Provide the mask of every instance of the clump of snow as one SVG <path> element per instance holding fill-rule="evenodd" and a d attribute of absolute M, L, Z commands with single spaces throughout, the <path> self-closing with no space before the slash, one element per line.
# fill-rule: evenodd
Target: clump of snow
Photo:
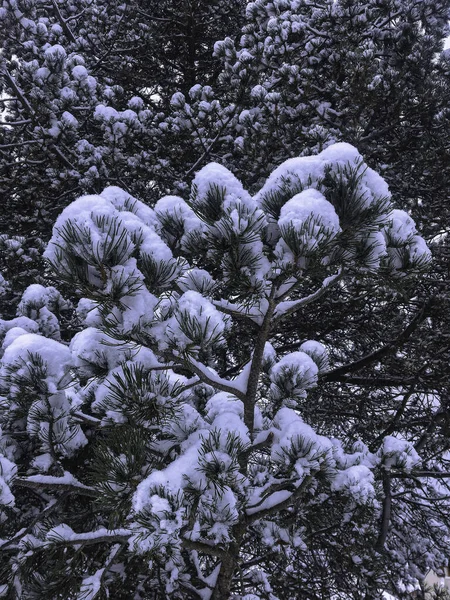
<path fill-rule="evenodd" d="M 424 239 L 420 236 L 416 235 L 412 239 L 409 245 L 409 250 L 411 261 L 415 263 L 429 264 L 432 259 L 432 254 Z"/>
<path fill-rule="evenodd" d="M 415 222 L 405 211 L 397 209 L 393 209 L 390 214 L 389 225 L 389 235 L 394 245 L 398 244 L 402 244 L 412 239 L 412 238 L 417 232 Z"/>
<path fill-rule="evenodd" d="M 147 290 L 143 281 L 143 277 L 139 276 L 139 291 L 136 293 L 129 293 L 124 295 L 121 299 L 121 306 L 114 307 L 109 314 L 105 315 L 105 318 L 112 321 L 117 332 L 125 336 L 132 336 L 133 331 L 140 329 L 144 331 L 149 329 L 157 302 L 157 298 Z M 129 272 L 124 269 L 123 277 L 127 277 Z M 118 276 L 120 282 L 121 275 L 119 271 Z M 130 273 L 137 274 L 134 270 Z"/>
<path fill-rule="evenodd" d="M 56 44 L 48 47 L 45 51 L 45 59 L 46 63 L 53 66 L 57 63 L 66 60 L 67 54 L 63 46 L 59 45 L 60 44 Z"/>
<path fill-rule="evenodd" d="M 98 298 L 107 300 L 109 296 L 116 297 L 120 294 L 121 306 L 116 302 L 116 310 L 110 317 L 117 319 L 123 331 L 130 331 L 143 321 L 149 322 L 152 318 L 152 312 L 157 301 L 150 293 L 145 284 L 147 280 L 153 285 L 166 284 L 177 275 L 177 265 L 170 250 L 156 231 L 157 218 L 151 210 L 117 188 L 108 188 L 99 196 L 84 196 L 67 207 L 57 220 L 52 237 L 45 254 L 58 271 L 66 272 L 71 270 L 70 255 L 86 264 L 87 280 L 81 279 L 82 286 L 88 285 Z"/>
<path fill-rule="evenodd" d="M 119 212 L 130 212 L 133 214 L 147 226 L 157 231 L 160 225 L 154 210 L 142 202 L 132 196 L 127 192 L 116 186 L 109 186 L 102 191 L 100 195 L 103 198 L 107 199 Z"/>
<path fill-rule="evenodd" d="M 320 248 L 334 238 L 340 230 L 339 219 L 334 208 L 318 190 L 308 189 L 296 195 L 282 207 L 278 224 L 283 239 L 293 252 L 297 253 L 297 247 L 303 254 Z"/>
<path fill-rule="evenodd" d="M 220 345 L 224 343 L 223 336 L 226 326 L 227 320 L 225 316 L 217 310 L 213 304 L 196 291 L 189 290 L 179 297 L 175 314 L 167 321 L 166 330 L 166 340 L 162 339 L 160 343 L 164 345 L 168 343 L 173 345 L 180 351 L 196 352 L 200 348 L 207 348 L 213 345 Z"/>
<path fill-rule="evenodd" d="M 216 283 L 210 274 L 206 270 L 194 268 L 186 271 L 178 278 L 177 283 L 178 287 L 184 292 L 191 290 L 199 293 L 205 296 L 209 296 Z"/>
<path fill-rule="evenodd" d="M 312 473 L 320 470 L 321 464 L 331 456 L 332 452 L 332 443 L 330 439 L 316 434 L 312 428 L 304 422 L 294 410 L 284 407 L 277 412 L 273 422 L 273 427 L 271 430 L 274 436 L 274 442 L 271 449 L 271 456 L 275 463 L 284 463 L 286 459 L 286 452 L 291 452 L 293 448 L 297 448 L 298 458 L 295 463 L 295 469 L 298 478 L 302 481 L 304 477 Z"/>
<path fill-rule="evenodd" d="M 22 316 L 9 320 L 0 320 L 0 337 L 6 334 L 6 332 L 13 328 L 20 328 L 30 333 L 38 333 L 39 328 L 35 321 L 27 317 Z"/>
<path fill-rule="evenodd" d="M 42 454 L 38 455 L 33 459 L 32 464 L 33 468 L 41 473 L 45 473 L 48 472 L 53 464 L 53 458 L 49 452 Z"/>
<path fill-rule="evenodd" d="M 7 506 L 14 506 L 15 500 L 13 495 L 9 486 L 17 474 L 17 466 L 4 456 L 0 454 L 0 505 Z"/>
<path fill-rule="evenodd" d="M 175 239 L 174 233 L 178 235 L 181 229 L 182 233 L 180 240 L 181 248 L 185 248 L 190 236 L 194 232 L 202 232 L 204 229 L 204 225 L 194 212 L 182 198 L 175 196 L 165 196 L 159 200 L 155 206 L 155 212 L 160 222 L 160 227 L 162 234 L 167 240 L 169 244 L 173 243 Z M 177 231 L 172 234 L 172 229 Z"/>
<path fill-rule="evenodd" d="M 3 351 L 20 336 L 28 333 L 26 330 L 20 327 L 14 327 L 10 329 L 9 329 L 6 334 L 2 345 L 2 349 Z"/>
<path fill-rule="evenodd" d="M 351 497 L 352 500 L 358 504 L 366 504 L 371 501 L 375 497 L 374 482 L 374 476 L 371 470 L 366 465 L 353 465 L 346 469 L 337 472 L 333 479 L 331 489 L 334 491 L 343 492 Z"/>
<path fill-rule="evenodd" d="M 196 445 L 186 449 L 184 453 L 171 463 L 168 467 L 163 470 L 155 470 L 145 479 L 139 484 L 133 497 L 133 510 L 138 513 L 149 507 L 150 503 L 153 505 L 154 500 L 152 500 L 155 491 L 161 486 L 173 494 L 179 493 L 186 484 L 186 478 L 190 476 L 197 480 L 199 476 L 197 471 L 198 463 L 198 453 L 201 442 L 199 440 Z M 161 503 L 156 506 L 161 507 Z"/>
<path fill-rule="evenodd" d="M 432 257 L 431 252 L 423 238 L 417 234 L 416 226 L 414 220 L 404 211 L 395 209 L 391 212 L 389 220 L 384 229 L 384 233 L 387 245 L 387 262 L 388 266 L 394 273 L 401 274 L 410 267 L 420 266 L 422 268 L 427 266 L 431 261 Z"/>
<path fill-rule="evenodd" d="M 105 569 L 103 568 L 98 570 L 92 575 L 84 578 L 82 584 L 80 592 L 80 597 L 84 600 L 93 600 L 101 590 L 101 585 L 102 579 Z"/>
<path fill-rule="evenodd" d="M 421 464 L 421 459 L 414 447 L 410 442 L 393 436 L 386 436 L 383 441 L 383 444 L 379 452 L 379 454 L 383 461 L 385 468 L 398 467 L 408 471 Z"/>
<path fill-rule="evenodd" d="M 44 306 L 48 306 L 54 310 L 66 307 L 68 303 L 62 297 L 59 291 L 55 288 L 51 286 L 47 287 L 37 284 L 31 284 L 24 292 L 21 299 L 18 310 L 20 315 L 23 315 L 27 306 L 34 306 L 39 308 Z"/>
<path fill-rule="evenodd" d="M 326 164 L 334 170 L 338 168 L 343 168 L 349 165 L 353 166 L 363 163 L 363 159 L 355 147 L 347 143 L 340 142 L 329 146 L 318 155 Z M 360 191 L 364 193 L 368 206 L 377 198 L 390 198 L 391 195 L 386 181 L 374 170 L 364 165 L 361 170 L 363 174 L 360 183 Z"/>
<path fill-rule="evenodd" d="M 27 288 L 23 294 L 17 310 L 17 314 L 27 317 L 36 322 L 39 327 L 40 332 L 45 336 L 59 341 L 61 337 L 59 321 L 57 316 L 61 310 L 69 308 L 70 304 L 63 298 L 58 290 L 52 286 L 47 287 L 37 284 L 32 284 Z"/>
<path fill-rule="evenodd" d="M 210 422 L 213 430 L 220 432 L 223 445 L 225 445 L 228 434 L 233 434 L 240 438 L 241 442 L 245 445 L 250 442 L 248 431 L 243 419 L 244 415 L 244 406 L 242 401 L 224 392 L 219 392 L 209 399 L 205 407 L 206 415 L 206 420 Z"/>
<path fill-rule="evenodd" d="M 107 249 L 111 243 L 111 227 L 114 219 L 118 214 L 111 202 L 100 196 L 82 196 L 66 207 L 56 221 L 53 231 L 53 235 L 44 254 L 52 263 L 57 264 L 61 260 L 64 264 L 64 254 L 60 251 L 68 248 L 67 236 L 66 231 L 69 226 L 84 232 L 86 239 L 90 241 L 89 246 L 77 245 L 72 244 L 70 250 L 88 264 L 92 264 L 92 256 L 96 257 L 98 261 L 106 262 Z M 129 238 L 127 240 L 123 226 L 118 223 L 118 235 L 125 237 L 121 259 L 121 264 L 131 256 L 134 246 Z M 97 274 L 98 278 L 101 282 L 101 277 Z"/>
<path fill-rule="evenodd" d="M 39 329 L 38 324 L 33 320 L 27 317 L 18 317 L 11 320 L 4 320 L 0 319 L 0 340 L 1 344 L 0 351 L 0 357 L 2 356 L 5 349 L 19 336 L 27 333 L 38 333 Z"/>
<path fill-rule="evenodd" d="M 310 356 L 304 352 L 298 351 L 287 355 L 282 358 L 272 366 L 269 374 L 271 382 L 270 392 L 274 399 L 294 400 L 305 397 L 307 389 L 313 387 L 317 384 L 318 366 Z"/>
<path fill-rule="evenodd" d="M 72 359 L 70 351 L 66 346 L 56 341 L 39 335 L 27 333 L 16 338 L 6 349 L 2 361 L 2 370 L 8 367 L 15 367 L 18 372 L 26 370 L 30 355 L 38 356 L 42 359 L 45 369 L 47 380 L 52 382 L 51 388 L 56 390 L 59 382 L 63 379 L 68 370 L 72 364 Z"/>
<path fill-rule="evenodd" d="M 78 317 L 82 323 L 88 327 L 92 327 L 96 328 L 102 325 L 102 318 L 99 309 L 98 303 L 89 299 L 85 298 L 81 298 L 78 303 L 76 310 Z"/>
<path fill-rule="evenodd" d="M 387 254 L 387 249 L 385 237 L 382 231 L 362 231 L 356 235 L 356 240 L 367 254 L 365 258 L 365 264 L 368 271 L 375 271 L 379 269 L 382 260 Z"/>
<path fill-rule="evenodd" d="M 148 348 L 140 348 L 132 357 L 113 368 L 95 390 L 95 399 L 91 406 L 92 410 L 104 416 L 105 421 L 111 420 L 116 423 L 127 423 L 131 410 L 128 404 L 127 390 L 122 388 L 127 381 L 126 372 L 131 373 L 138 371 L 143 374 L 145 385 L 139 389 L 138 400 L 143 409 L 146 405 L 162 408 L 167 405 L 173 406 L 176 395 L 176 389 L 182 383 L 182 378 L 169 370 L 164 372 L 152 371 L 152 367 L 158 367 L 159 363 Z M 124 389 L 119 397 L 111 391 Z"/>
<path fill-rule="evenodd" d="M 327 350 L 324 345 L 316 341 L 310 340 L 302 343 L 299 349 L 302 352 L 308 355 L 316 364 L 318 368 L 320 373 L 326 371 L 329 367 L 329 359 Z"/>
<path fill-rule="evenodd" d="M 313 206 L 315 201 L 317 202 L 317 210 L 319 214 L 321 205 L 325 208 L 323 204 L 324 199 L 318 195 L 322 190 L 325 175 L 330 171 L 335 174 L 339 173 L 345 177 L 344 173 L 350 169 L 358 170 L 359 175 L 358 186 L 358 192 L 363 202 L 365 209 L 381 199 L 388 199 L 390 195 L 388 186 L 381 176 L 364 164 L 361 156 L 353 146 L 345 143 L 337 143 L 329 146 L 318 155 L 289 159 L 272 172 L 264 185 L 254 198 L 259 206 L 264 206 L 274 194 L 281 194 L 286 197 L 285 206 L 295 197 L 303 193 L 305 198 L 310 198 L 310 205 Z M 337 214 L 328 207 L 328 215 L 322 214 L 322 217 L 329 221 L 330 232 L 338 233 Z M 277 234 L 275 224 L 271 222 L 269 234 L 276 242 Z M 383 214 L 375 218 L 376 222 L 384 223 L 387 216 Z M 303 219 L 297 224 L 301 225 Z"/>
<path fill-rule="evenodd" d="M 79 424 L 72 417 L 72 395 L 65 390 L 72 381 L 70 370 L 72 366 L 72 356 L 68 347 L 56 341 L 39 335 L 26 333 L 16 338 L 5 350 L 0 371 L 0 378 L 9 383 L 9 390 L 7 402 L 14 416 L 16 400 L 22 393 L 22 384 L 29 386 L 33 385 L 35 392 L 25 422 L 21 423 L 30 437 L 39 443 L 41 454 L 52 453 L 52 457 L 59 456 L 70 457 L 81 447 L 87 444 L 87 440 Z M 37 468 L 41 467 L 41 463 L 36 463 Z"/>
<path fill-rule="evenodd" d="M 73 366 L 78 369 L 81 369 L 84 374 L 89 376 L 95 373 L 95 367 L 101 367 L 109 371 L 113 369 L 121 363 L 126 355 L 130 355 L 134 347 L 130 344 L 124 344 L 118 347 L 114 339 L 98 329 L 92 327 L 88 327 L 75 335 L 70 344 L 70 348 L 73 358 Z"/>
<path fill-rule="evenodd" d="M 233 208 L 238 204 L 242 203 L 250 210 L 254 210 L 258 207 L 249 194 L 243 187 L 240 181 L 227 169 L 217 163 L 209 163 L 198 172 L 195 177 L 193 183 L 193 188 L 195 192 L 192 199 L 192 204 L 195 210 L 202 212 L 204 208 L 209 202 L 209 194 L 218 190 L 223 197 L 222 204 L 222 211 L 225 211 L 229 207 Z M 220 218 L 221 212 L 216 217 Z"/>
<path fill-rule="evenodd" d="M 82 65 L 76 65 L 72 70 L 72 75 L 75 80 L 81 81 L 86 80 L 89 74 L 88 73 L 87 68 Z"/>

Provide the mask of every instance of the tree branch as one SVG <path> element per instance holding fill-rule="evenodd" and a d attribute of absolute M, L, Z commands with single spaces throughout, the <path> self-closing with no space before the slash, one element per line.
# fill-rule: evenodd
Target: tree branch
<path fill-rule="evenodd" d="M 71 494 L 66 490 L 60 497 L 54 500 L 35 517 L 27 527 L 23 529 L 16 533 L 13 537 L 8 540 L 3 541 L 0 545 L 0 552 L 17 542 L 30 532 L 37 523 L 50 514 Z"/>
<path fill-rule="evenodd" d="M 375 544 L 375 549 L 380 552 L 384 549 L 385 544 L 389 528 L 392 503 L 390 481 L 391 483 L 391 475 L 390 471 L 386 469 L 383 475 L 383 489 L 385 497 L 383 505 L 379 536 Z"/>
<path fill-rule="evenodd" d="M 365 356 L 360 359 L 337 368 L 322 375 L 322 381 L 339 381 L 341 376 L 357 371 L 382 358 L 398 347 L 407 340 L 419 325 L 426 317 L 426 311 L 430 303 L 430 300 L 423 305 L 421 309 L 405 329 L 401 332 L 397 338 L 389 342 L 381 348 Z"/>
<path fill-rule="evenodd" d="M 245 517 L 246 523 L 250 524 L 264 517 L 269 516 L 289 507 L 295 500 L 299 498 L 311 481 L 313 477 L 313 474 L 309 474 L 303 481 L 300 485 L 295 491 L 291 493 L 289 497 L 272 506 L 260 510 Z"/>
<path fill-rule="evenodd" d="M 245 402 L 246 395 L 239 389 L 233 386 L 231 381 L 225 380 L 211 372 L 209 372 L 204 364 L 190 357 L 187 356 L 183 358 L 185 366 L 198 376 L 201 381 L 220 390 L 234 395 L 241 400 Z"/>
<path fill-rule="evenodd" d="M 343 269 L 341 268 L 338 273 L 325 279 L 321 288 L 320 288 L 315 292 L 299 300 L 280 302 L 276 308 L 274 315 L 274 324 L 283 318 L 292 314 L 301 308 L 321 298 L 328 290 L 339 282 L 343 277 Z"/>
<path fill-rule="evenodd" d="M 183 546 L 187 549 L 193 550 L 216 557 L 222 559 L 226 556 L 226 550 L 220 548 L 214 545 L 199 541 L 198 540 L 194 541 L 184 537 L 181 538 Z"/>
<path fill-rule="evenodd" d="M 82 484 L 73 478 L 45 476 L 38 475 L 25 478 L 15 478 L 12 482 L 12 487 L 20 487 L 38 490 L 44 488 L 49 488 L 55 491 L 60 491 L 82 495 L 96 498 L 99 494 L 95 489 Z"/>
<path fill-rule="evenodd" d="M 71 42 L 76 43 L 76 39 L 67 22 L 63 17 L 59 9 L 59 7 L 56 1 L 57 0 L 52 0 L 53 5 L 58 19 L 66 35 Z"/>

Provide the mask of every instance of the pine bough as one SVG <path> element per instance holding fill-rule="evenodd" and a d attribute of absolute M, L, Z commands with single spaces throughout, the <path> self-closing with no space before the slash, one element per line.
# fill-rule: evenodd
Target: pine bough
<path fill-rule="evenodd" d="M 31 286 L 22 299 L 16 319 L 1 322 L 0 491 L 3 526 L 0 596 L 28 598 L 146 598 L 255 599 L 349 597 L 352 585 L 376 595 L 389 582 L 367 564 L 388 554 L 390 481 L 420 469 L 421 459 L 409 441 L 387 435 L 374 453 L 360 440 L 351 446 L 325 431 L 316 431 L 302 419 L 302 407 L 308 403 L 308 392 L 330 368 L 327 350 L 320 342 L 301 338 L 302 309 L 308 304 L 325 301 L 330 290 L 345 289 L 347 279 L 378 275 L 385 286 L 421 272 L 430 261 L 430 252 L 407 213 L 392 208 L 387 186 L 350 145 L 336 143 L 317 156 L 291 159 L 274 171 L 260 191 L 252 198 L 230 172 L 213 162 L 196 174 L 189 200 L 167 195 L 152 209 L 115 186 L 75 201 L 59 216 L 45 255 L 58 279 L 68 284 L 79 299 L 77 310 L 82 329 L 68 342 L 61 341 L 58 316 L 67 303 L 54 287 Z M 299 339 L 297 351 L 281 354 L 280 325 L 289 318 L 298 321 Z M 407 580 L 418 576 L 421 569 L 397 560 L 398 573 Z M 337 555 L 349 575 L 344 582 L 336 569 Z M 438 564 L 443 554 L 429 549 L 429 562 Z"/>

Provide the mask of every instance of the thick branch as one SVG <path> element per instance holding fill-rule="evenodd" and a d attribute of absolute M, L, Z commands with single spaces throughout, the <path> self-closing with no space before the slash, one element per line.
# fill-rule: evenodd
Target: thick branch
<path fill-rule="evenodd" d="M 246 395 L 239 389 L 233 386 L 231 381 L 222 379 L 217 375 L 207 370 L 207 368 L 201 363 L 191 357 L 186 357 L 184 360 L 187 367 L 199 377 L 200 381 L 220 390 L 231 394 L 245 402 Z"/>
<path fill-rule="evenodd" d="M 220 548 L 214 545 L 199 541 L 195 541 L 182 537 L 182 543 L 185 548 L 190 550 L 194 550 L 202 553 L 222 559 L 226 556 L 226 550 Z"/>
<path fill-rule="evenodd" d="M 19 541 L 26 535 L 31 532 L 35 525 L 50 514 L 69 496 L 70 492 L 65 491 L 58 499 L 54 500 L 37 515 L 26 528 L 22 529 L 11 538 L 8 540 L 3 541 L 0 545 L 0 551 L 2 551 L 15 543 Z"/>
<path fill-rule="evenodd" d="M 383 477 L 383 489 L 385 497 L 383 504 L 383 508 L 382 513 L 380 529 L 379 535 L 375 545 L 376 550 L 380 551 L 383 550 L 387 536 L 389 528 L 391 513 L 392 500 L 391 495 L 391 489 L 390 485 L 391 481 L 391 474 L 389 470 L 385 470 Z"/>
<path fill-rule="evenodd" d="M 52 0 L 52 3 L 55 9 L 56 14 L 59 21 L 66 35 L 71 42 L 76 43 L 76 39 L 70 28 L 67 23 L 67 22 L 62 15 L 60 11 L 56 0 Z"/>
<path fill-rule="evenodd" d="M 445 471 L 439 472 L 441 471 L 436 471 L 420 470 L 422 471 L 406 472 L 400 472 L 396 473 L 391 471 L 391 478 L 403 478 L 401 479 L 410 478 L 418 478 L 416 477 L 427 478 L 439 479 L 441 478 L 445 479 L 450 478 L 450 472 Z"/>
<path fill-rule="evenodd" d="M 133 534 L 131 531 L 124 529 L 111 530 L 101 529 L 99 530 L 81 534 L 74 534 L 67 538 L 51 540 L 47 542 L 49 545 L 66 546 L 81 545 L 86 546 L 104 543 L 114 543 L 112 542 L 126 543 Z"/>
<path fill-rule="evenodd" d="M 381 348 L 351 363 L 344 365 L 326 373 L 322 377 L 322 381 L 339 381 L 343 375 L 357 371 L 379 360 L 394 350 L 409 338 L 422 321 L 426 318 L 426 312 L 429 303 L 425 303 L 421 309 L 405 329 L 400 333 L 398 337 L 391 341 Z"/>
<path fill-rule="evenodd" d="M 310 483 L 313 477 L 313 474 L 306 476 L 305 478 L 299 487 L 286 498 L 283 500 L 267 508 L 264 508 L 256 512 L 246 516 L 246 522 L 250 524 L 260 519 L 271 515 L 291 506 L 294 501 L 300 497 Z"/>
<path fill-rule="evenodd" d="M 265 346 L 272 326 L 272 320 L 276 305 L 274 298 L 276 291 L 275 283 L 273 284 L 268 302 L 268 307 L 261 326 L 253 353 L 247 385 L 247 390 L 244 399 L 244 422 L 249 431 L 251 436 L 254 428 L 254 410 L 261 369 Z"/>
<path fill-rule="evenodd" d="M 26 108 L 30 114 L 34 116 L 35 113 L 32 107 L 26 98 L 24 94 L 17 84 L 14 78 L 12 77 L 7 69 L 3 69 L 3 73 L 10 85 L 14 90 L 18 97 L 22 103 Z"/>
<path fill-rule="evenodd" d="M 252 314 L 251 309 L 244 311 L 237 305 L 223 300 L 218 301 L 213 301 L 214 306 L 220 311 L 237 319 L 245 320 L 252 324 L 253 326 L 257 325 L 261 325 L 264 317 L 263 313 L 257 314 Z"/>
<path fill-rule="evenodd" d="M 44 488 L 48 488 L 54 491 L 59 491 L 73 493 L 85 496 L 98 497 L 98 493 L 95 489 L 82 484 L 73 478 L 45 476 L 34 476 L 27 478 L 15 478 L 12 483 L 13 487 L 22 487 L 37 490 Z"/>
<path fill-rule="evenodd" d="M 292 314 L 301 308 L 310 304 L 321 298 L 327 291 L 338 283 L 343 278 L 343 271 L 341 268 L 339 272 L 332 276 L 325 279 L 322 286 L 315 292 L 299 300 L 280 302 L 277 307 L 274 314 L 274 322 L 277 322 L 281 319 Z"/>

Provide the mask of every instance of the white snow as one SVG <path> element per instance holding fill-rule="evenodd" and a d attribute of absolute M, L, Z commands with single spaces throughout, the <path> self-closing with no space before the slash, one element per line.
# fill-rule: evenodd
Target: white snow
<path fill-rule="evenodd" d="M 189 290 L 181 295 L 178 301 L 176 314 L 167 321 L 166 331 L 169 339 L 174 341 L 176 340 L 177 349 L 195 351 L 199 344 L 203 346 L 207 346 L 211 344 L 214 339 L 219 344 L 223 343 L 222 337 L 226 327 L 226 317 L 208 300 L 199 293 L 193 290 Z M 183 325 L 187 318 L 194 325 L 187 327 Z M 160 340 L 160 344 L 165 344 L 165 340 Z"/>
<path fill-rule="evenodd" d="M 244 445 L 250 443 L 249 433 L 247 428 L 243 421 L 244 411 L 244 407 L 243 402 L 224 392 L 220 392 L 212 397 L 205 406 L 206 416 L 206 420 L 210 421 L 212 429 L 220 432 L 223 445 L 225 445 L 228 434 L 233 434 L 240 438 Z"/>
<path fill-rule="evenodd" d="M 39 328 L 35 321 L 27 317 L 21 316 L 10 320 L 4 320 L 0 319 L 0 337 L 4 336 L 11 329 L 15 328 L 19 328 L 29 333 L 38 333 Z"/>
<path fill-rule="evenodd" d="M 9 486 L 17 474 L 17 466 L 7 458 L 0 454 L 0 505 L 7 506 L 14 506 L 15 502 L 15 499 Z"/>
<path fill-rule="evenodd" d="M 186 240 L 186 234 L 196 231 L 202 231 L 204 228 L 202 221 L 196 216 L 194 212 L 183 199 L 177 196 L 164 196 L 155 205 L 155 212 L 160 221 L 169 218 L 181 224 L 184 232 L 181 241 L 181 245 L 183 246 Z"/>
<path fill-rule="evenodd" d="M 430 263 L 432 259 L 432 254 L 424 239 L 420 236 L 414 235 L 409 246 L 409 251 L 412 262 L 420 261 L 424 263 Z"/>
<path fill-rule="evenodd" d="M 311 357 L 318 367 L 320 373 L 321 372 L 327 370 L 329 366 L 328 354 L 327 350 L 324 345 L 319 342 L 311 340 L 309 340 L 302 343 L 299 350 L 304 353 Z"/>
<path fill-rule="evenodd" d="M 224 191 L 223 210 L 241 203 L 248 207 L 249 210 L 256 210 L 256 204 L 247 191 L 245 191 L 240 181 L 227 169 L 217 163 L 212 162 L 202 168 L 196 175 L 193 182 L 197 193 L 194 206 L 198 205 L 200 206 L 207 202 L 207 196 L 209 191 L 215 186 Z"/>
<path fill-rule="evenodd" d="M 151 500 L 155 494 L 155 490 L 160 486 L 162 486 L 172 493 L 177 494 L 185 485 L 185 477 L 192 476 L 194 480 L 199 479 L 198 466 L 198 454 L 200 443 L 200 439 L 197 444 L 185 450 L 183 454 L 175 460 L 164 470 L 155 470 L 145 479 L 139 484 L 133 497 L 133 508 L 136 513 L 140 512 L 146 508 L 151 507 L 156 500 Z M 162 507 L 158 502 L 157 507 Z"/>
<path fill-rule="evenodd" d="M 45 366 L 47 378 L 51 380 L 56 387 L 72 364 L 72 358 L 69 349 L 64 345 L 56 341 L 31 333 L 18 336 L 6 349 L 2 361 L 3 365 L 3 369 L 9 366 L 18 365 L 20 370 L 25 369 L 29 358 L 30 354 L 41 357 Z"/>
<path fill-rule="evenodd" d="M 2 349 L 4 350 L 10 345 L 20 336 L 29 333 L 29 332 L 24 329 L 20 327 L 12 327 L 12 328 L 8 330 L 4 338 L 4 340 L 2 345 Z"/>
<path fill-rule="evenodd" d="M 184 292 L 191 290 L 199 293 L 207 297 L 216 283 L 210 274 L 206 270 L 194 268 L 186 271 L 177 279 L 177 286 Z"/>
<path fill-rule="evenodd" d="M 274 442 L 271 449 L 271 457 L 274 462 L 284 462 L 284 450 L 288 450 L 296 443 L 300 440 L 303 442 L 305 450 L 296 462 L 295 467 L 299 481 L 303 481 L 304 477 L 320 469 L 320 465 L 330 454 L 332 450 L 332 441 L 328 438 L 323 436 L 317 435 L 311 427 L 305 423 L 295 411 L 289 408 L 283 407 L 278 411 L 273 422 L 273 427 L 271 430 L 274 435 Z"/>
<path fill-rule="evenodd" d="M 256 507 L 249 506 L 246 511 L 249 516 L 258 512 L 272 508 L 288 499 L 292 496 L 292 492 L 285 490 L 281 490 L 271 494 L 261 503 Z"/>
<path fill-rule="evenodd" d="M 292 229 L 302 234 L 302 242 L 306 246 L 305 250 L 311 250 L 319 246 L 333 238 L 340 230 L 339 219 L 334 208 L 317 189 L 308 189 L 296 195 L 282 207 L 278 224 L 283 237 L 288 231 Z"/>
<path fill-rule="evenodd" d="M 346 143 L 337 143 L 329 146 L 319 154 L 315 156 L 309 156 L 289 159 L 273 171 L 262 188 L 255 196 L 255 199 L 260 206 L 269 194 L 287 184 L 294 188 L 300 185 L 305 189 L 320 188 L 320 182 L 324 176 L 326 169 L 330 168 L 334 172 L 350 167 L 354 168 L 358 165 L 362 165 L 363 161 L 362 157 L 354 147 Z M 387 184 L 381 176 L 370 168 L 365 166 L 361 171 L 362 175 L 359 185 L 359 191 L 364 197 L 367 206 L 373 203 L 376 198 L 389 198 L 390 194 Z"/>
<path fill-rule="evenodd" d="M 59 486 L 57 485 L 65 486 L 69 485 L 74 487 L 78 487 L 81 489 L 92 489 L 78 481 L 70 472 L 64 470 L 64 475 L 59 477 L 39 474 L 40 475 L 27 476 L 26 481 L 43 485 L 54 486 Z"/>
<path fill-rule="evenodd" d="M 98 570 L 92 575 L 84 578 L 82 584 L 79 598 L 83 600 L 93 600 L 101 590 L 101 583 L 102 579 L 105 569 L 103 568 Z"/>
<path fill-rule="evenodd" d="M 406 254 L 415 267 L 418 262 L 421 267 L 425 266 L 431 262 L 432 258 L 431 252 L 423 238 L 417 234 L 416 226 L 414 220 L 403 210 L 393 209 L 390 214 L 384 229 L 387 245 L 388 264 L 394 272 L 398 272 L 399 276 L 403 274 L 406 266 L 404 263 Z"/>
<path fill-rule="evenodd" d="M 386 436 L 383 441 L 383 444 L 378 454 L 382 457 L 385 468 L 397 467 L 410 471 L 415 467 L 420 465 L 421 460 L 412 443 L 394 436 Z"/>
<path fill-rule="evenodd" d="M 405 211 L 397 209 L 393 209 L 390 214 L 389 219 L 389 233 L 396 244 L 400 244 L 409 240 L 417 233 L 415 222 Z"/>
<path fill-rule="evenodd" d="M 52 63 L 66 59 L 67 54 L 63 46 L 57 44 L 54 45 L 49 47 L 45 51 L 45 56 L 46 62 Z"/>
<path fill-rule="evenodd" d="M 372 472 L 367 466 L 361 465 L 354 465 L 342 471 L 337 472 L 333 479 L 331 488 L 335 491 L 343 492 L 347 494 L 358 504 L 365 504 L 371 501 L 375 497 L 374 482 L 374 476 Z"/>
<path fill-rule="evenodd" d="M 273 383 L 277 385 L 284 385 L 284 380 L 287 379 L 289 389 L 293 396 L 303 395 L 304 390 L 313 387 L 317 384 L 318 367 L 314 361 L 309 355 L 302 351 L 298 351 L 286 355 L 273 365 L 270 371 L 270 378 Z"/>

